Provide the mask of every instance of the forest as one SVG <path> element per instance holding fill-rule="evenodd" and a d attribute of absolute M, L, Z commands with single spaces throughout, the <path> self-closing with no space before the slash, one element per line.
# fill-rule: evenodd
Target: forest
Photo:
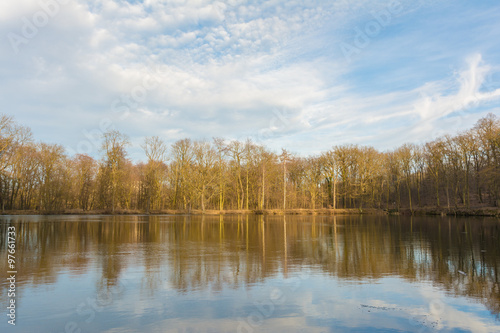
<path fill-rule="evenodd" d="M 0 203 L 2 211 L 22 210 L 48 212 L 99 210 L 112 213 L 127 210 L 138 210 L 149 213 L 165 210 L 221 210 L 240 210 L 346 208 L 375 208 L 392 210 L 407 209 L 411 211 L 423 207 L 463 208 L 480 207 L 498 207 L 500 203 L 500 118 L 490 113 L 466 131 L 437 138 L 424 144 L 405 143 L 393 150 L 381 152 L 373 147 L 347 144 L 335 146 L 319 155 L 303 157 L 283 149 L 277 153 L 250 140 L 242 141 L 214 138 L 210 141 L 183 139 L 169 145 L 160 136 L 147 137 L 141 145 L 147 160 L 135 163 L 128 157 L 127 148 L 131 146 L 128 137 L 119 131 L 111 130 L 103 134 L 99 159 L 81 153 L 70 157 L 61 145 L 35 141 L 30 129 L 15 122 L 12 117 L 0 114 Z"/>

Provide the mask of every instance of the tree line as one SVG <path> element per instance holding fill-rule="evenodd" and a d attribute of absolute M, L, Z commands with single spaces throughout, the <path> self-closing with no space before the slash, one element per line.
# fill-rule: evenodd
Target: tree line
<path fill-rule="evenodd" d="M 381 152 L 372 147 L 347 144 L 336 146 L 316 156 L 301 157 L 286 151 L 274 152 L 249 140 L 243 142 L 214 137 L 212 141 L 183 139 L 169 145 L 161 138 L 156 136 L 146 138 L 141 146 L 148 160 L 133 164 L 127 153 L 130 142 L 127 136 L 114 129 L 102 135 L 101 157 L 97 159 L 83 154 L 68 156 L 62 146 L 34 141 L 30 129 L 16 123 L 11 117 L 0 115 L 0 203 L 2 210 L 35 210 L 40 211 L 87 210 L 142 210 L 148 212 L 174 209 L 189 210 L 248 210 L 314 208 L 373 208 L 392 209 L 428 207 L 464 208 L 500 205 L 500 120 L 495 114 L 489 114 L 477 122 L 471 129 L 454 135 L 446 135 L 424 144 L 406 143 L 391 151 Z"/>

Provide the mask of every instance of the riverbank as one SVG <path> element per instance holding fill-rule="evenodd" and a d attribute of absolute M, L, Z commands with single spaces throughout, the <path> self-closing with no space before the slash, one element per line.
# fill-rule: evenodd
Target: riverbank
<path fill-rule="evenodd" d="M 490 207 L 468 208 L 449 208 L 451 209 L 440 207 L 425 207 L 421 208 L 413 209 L 413 215 L 419 216 L 426 215 L 449 216 L 479 216 L 500 217 L 500 208 L 494 207 Z M 401 209 L 399 212 L 400 215 L 412 215 L 412 211 L 408 209 Z M 389 211 L 389 215 L 393 212 Z"/>
<path fill-rule="evenodd" d="M 245 214 L 266 215 L 347 215 L 359 214 L 382 215 L 387 213 L 385 210 L 369 208 L 367 209 L 289 209 L 285 211 L 281 209 L 249 210 L 204 210 L 206 211 L 191 209 L 193 210 L 152 210 L 148 213 L 151 215 L 212 215 Z M 149 214 L 142 210 L 128 210 L 118 209 L 113 212 L 110 210 L 90 210 L 72 209 L 74 210 L 52 211 L 20 210 L 4 211 L 0 215 L 142 215 Z"/>
<path fill-rule="evenodd" d="M 420 216 L 427 215 L 450 216 L 483 216 L 500 217 L 500 209 L 495 207 L 486 207 L 466 209 L 462 208 L 451 209 L 432 207 L 417 208 L 412 211 L 406 208 L 398 210 L 387 210 L 371 208 L 361 209 L 357 208 L 353 209 L 329 209 L 325 208 L 315 209 L 289 209 L 285 211 L 281 209 L 249 210 L 225 210 L 221 211 L 217 210 L 153 210 L 148 213 L 151 215 L 217 215 L 240 214 L 271 215 L 354 215 L 362 214 L 373 215 L 412 215 Z M 88 210 L 72 209 L 74 210 L 52 211 L 20 210 L 9 211 L 7 210 L 0 215 L 140 215 L 149 214 L 141 210 L 124 210 L 120 209 L 113 212 L 109 210 Z"/>

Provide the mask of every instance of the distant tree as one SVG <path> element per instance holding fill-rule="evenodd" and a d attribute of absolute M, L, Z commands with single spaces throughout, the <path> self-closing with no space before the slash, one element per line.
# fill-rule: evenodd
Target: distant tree
<path fill-rule="evenodd" d="M 175 142 L 172 146 L 172 162 L 171 167 L 174 171 L 174 189 L 173 204 L 174 208 L 178 208 L 179 197 L 182 197 L 184 209 L 187 209 L 190 199 L 188 182 L 189 178 L 189 172 L 193 158 L 193 145 L 191 140 L 186 138 Z"/>
<path fill-rule="evenodd" d="M 235 178 L 236 189 L 237 199 L 237 209 L 243 209 L 243 205 L 245 194 L 242 179 L 242 164 L 245 157 L 246 151 L 244 144 L 239 141 L 235 140 L 235 141 L 230 142 L 227 148 L 230 155 L 232 164 L 233 174 Z"/>
<path fill-rule="evenodd" d="M 411 190 L 412 186 L 412 182 L 411 178 L 414 173 L 415 157 L 416 146 L 412 144 L 405 144 L 398 148 L 395 152 L 396 163 L 399 163 L 399 167 L 398 169 L 402 171 L 402 174 L 405 180 L 408 195 L 409 205 L 410 211 L 413 211 Z"/>
<path fill-rule="evenodd" d="M 322 159 L 319 157 L 310 157 L 305 160 L 306 169 L 305 167 L 305 176 L 306 186 L 309 193 L 310 199 L 310 209 L 316 209 L 316 204 L 321 194 L 320 188 L 323 177 L 323 170 Z"/>
<path fill-rule="evenodd" d="M 444 143 L 442 139 L 438 139 L 425 144 L 425 156 L 429 174 L 430 174 L 433 180 L 434 184 L 436 199 L 436 204 L 439 208 L 440 204 L 440 199 L 439 194 L 440 186 L 444 172 Z"/>
<path fill-rule="evenodd" d="M 77 200 L 77 204 L 76 206 L 84 210 L 88 210 L 92 208 L 96 189 L 96 185 L 98 168 L 98 163 L 90 156 L 82 154 L 78 154 L 73 158 L 72 165 L 74 176 L 74 184 Z"/>
<path fill-rule="evenodd" d="M 287 164 L 290 159 L 291 155 L 288 153 L 286 149 L 282 149 L 282 152 L 280 156 L 279 156 L 281 163 L 283 167 L 283 210 L 286 210 L 286 198 L 287 194 L 286 190 L 287 184 L 286 178 L 287 180 Z"/>
<path fill-rule="evenodd" d="M 338 171 L 338 164 L 334 150 L 334 148 L 322 154 L 321 158 L 322 162 L 321 164 L 323 169 L 322 169 L 324 176 L 328 183 L 329 190 L 329 195 L 331 199 L 331 204 L 333 209 L 336 209 L 336 187 Z"/>
<path fill-rule="evenodd" d="M 39 180 L 40 186 L 40 191 L 39 198 L 40 208 L 46 210 L 61 210 L 64 206 L 68 187 L 65 186 L 69 178 L 65 166 L 65 161 L 64 148 L 59 145 L 50 145 L 43 143 L 39 144 L 40 164 L 40 176 Z"/>
<path fill-rule="evenodd" d="M 500 205 L 500 120 L 496 115 L 490 114 L 478 120 L 472 129 L 453 135 L 446 135 L 421 145 L 405 144 L 389 152 L 380 152 L 372 147 L 353 145 L 335 146 L 318 156 L 298 157 L 283 149 L 277 154 L 248 140 L 244 142 L 214 138 L 211 142 L 182 139 L 168 147 L 161 137 L 147 137 L 142 146 L 148 161 L 133 164 L 127 157 L 128 138 L 116 130 L 103 134 L 102 157 L 98 162 L 88 155 L 67 156 L 62 146 L 33 142 L 30 129 L 19 125 L 10 117 L 0 114 L 0 204 L 2 209 L 33 209 L 49 211 L 68 209 L 108 209 L 113 212 L 118 208 L 149 211 L 163 208 L 186 209 L 280 209 L 328 207 L 339 208 L 389 207 L 415 209 L 416 204 L 423 205 L 470 208 L 476 205 Z"/>
<path fill-rule="evenodd" d="M 214 187 L 217 181 L 217 173 L 213 172 L 214 169 L 217 163 L 217 151 L 211 146 L 209 142 L 203 141 L 195 141 L 193 147 L 193 161 L 191 175 L 192 181 L 191 183 L 194 189 L 194 193 L 199 197 L 201 209 L 205 211 L 206 207 L 206 203 L 212 196 L 216 194 Z"/>
<path fill-rule="evenodd" d="M 101 206 L 109 208 L 114 212 L 120 200 L 126 205 L 127 198 L 122 196 L 127 195 L 127 183 L 125 182 L 127 174 L 130 170 L 128 164 L 126 148 L 130 145 L 129 140 L 127 136 L 115 130 L 111 130 L 103 134 L 102 152 L 104 153 L 99 172 L 100 180 L 100 196 Z"/>
<path fill-rule="evenodd" d="M 152 205 L 158 209 L 161 201 L 162 171 L 165 167 L 165 163 L 167 159 L 167 146 L 165 142 L 157 136 L 156 136 L 146 138 L 142 147 L 148 160 L 145 169 L 144 179 L 142 181 L 145 192 L 146 200 L 146 205 L 145 209 L 148 214 Z"/>
<path fill-rule="evenodd" d="M 500 205 L 500 134 L 500 119 L 494 114 L 490 113 L 485 117 L 478 120 L 473 129 L 475 132 L 479 141 L 479 148 L 483 156 L 484 162 L 483 168 L 480 172 L 489 193 L 490 203 L 496 206 Z"/>

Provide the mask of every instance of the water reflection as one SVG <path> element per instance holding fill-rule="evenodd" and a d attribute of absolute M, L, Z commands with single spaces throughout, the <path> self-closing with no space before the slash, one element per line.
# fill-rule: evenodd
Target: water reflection
<path fill-rule="evenodd" d="M 36 290 L 65 313 L 47 324 L 47 331 L 64 331 L 67 322 L 76 322 L 82 330 L 127 329 L 131 331 L 165 331 L 166 327 L 181 330 L 188 322 L 193 331 L 207 332 L 207 322 L 218 320 L 214 332 L 255 330 L 286 331 L 301 326 L 306 332 L 331 330 L 340 331 L 352 329 L 339 321 L 340 314 L 351 321 L 349 325 L 384 331 L 396 330 L 447 329 L 451 332 L 458 327 L 438 327 L 445 316 L 440 312 L 440 318 L 415 313 L 415 302 L 431 302 L 423 296 L 410 295 L 425 292 L 430 285 L 434 293 L 442 291 L 443 297 L 460 298 L 460 313 L 454 317 L 472 312 L 481 313 L 479 309 L 467 309 L 473 304 L 481 304 L 490 314 L 480 314 L 484 320 L 497 320 L 500 312 L 499 267 L 500 255 L 500 227 L 498 220 L 482 218 L 450 218 L 366 216 L 285 216 L 79 216 L 25 217 L 2 217 L 0 227 L 0 258 L 6 258 L 7 225 L 17 226 L 18 298 L 27 332 L 41 311 Z M 274 311 L 257 326 L 247 319 L 255 310 L 255 302 L 266 302 Z M 374 314 L 393 324 L 375 324 L 369 320 L 363 324 L 360 318 Z M 7 261 L 0 260 L 1 281 L 6 281 Z M 2 308 L 7 306 L 5 282 L 0 292 Z M 383 290 L 387 293 L 398 293 L 398 299 L 375 295 Z M 480 323 L 486 331 L 498 324 Z M 335 296 L 335 302 L 325 296 L 325 291 Z M 279 295 L 285 293 L 287 300 L 279 303 Z M 444 307 L 441 302 L 423 307 Z M 407 296 L 412 300 L 400 301 Z M 72 300 L 72 293 L 79 296 Z"/>

